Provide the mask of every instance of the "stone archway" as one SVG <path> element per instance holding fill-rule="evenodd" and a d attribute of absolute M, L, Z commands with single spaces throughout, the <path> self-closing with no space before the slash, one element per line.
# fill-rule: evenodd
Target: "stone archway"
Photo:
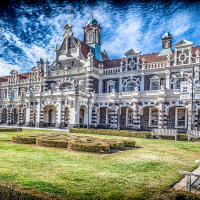
<path fill-rule="evenodd" d="M 83 105 L 80 106 L 79 119 L 79 123 L 80 127 L 85 127 L 87 124 L 87 107 Z"/>
<path fill-rule="evenodd" d="M 55 127 L 56 123 L 56 107 L 52 105 L 46 105 L 44 108 L 44 116 L 43 120 L 44 126 L 46 126 Z"/>

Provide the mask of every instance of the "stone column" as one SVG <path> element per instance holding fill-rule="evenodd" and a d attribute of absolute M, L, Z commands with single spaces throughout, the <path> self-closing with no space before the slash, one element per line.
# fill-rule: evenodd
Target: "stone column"
<path fill-rule="evenodd" d="M 166 89 L 169 90 L 171 89 L 170 76 L 170 70 L 166 70 Z"/>
<path fill-rule="evenodd" d="M 99 83 L 99 92 L 98 90 L 99 94 L 104 92 L 102 92 L 103 84 L 103 82 L 100 78 Z"/>
<path fill-rule="evenodd" d="M 38 117 L 40 118 L 39 127 L 41 127 L 42 129 L 43 125 L 43 117 L 44 111 L 42 105 L 40 105 L 40 113 Z"/>
<path fill-rule="evenodd" d="M 145 74 L 143 73 L 141 73 L 141 80 L 140 87 L 140 91 L 144 91 L 144 80 Z"/>
<path fill-rule="evenodd" d="M 122 77 L 121 75 L 119 78 L 119 92 L 123 92 Z"/>
<path fill-rule="evenodd" d="M 11 124 L 11 106 L 9 104 L 7 107 L 7 120 L 6 124 L 9 125 Z"/>
<path fill-rule="evenodd" d="M 36 113 L 36 120 L 35 127 L 40 127 L 40 100 L 41 99 L 37 100 Z"/>
<path fill-rule="evenodd" d="M 22 122 L 22 118 L 21 105 L 18 105 L 18 116 L 17 125 L 20 126 L 21 126 Z"/>
<path fill-rule="evenodd" d="M 196 112 L 195 110 L 195 122 L 194 127 L 195 125 L 194 130 L 198 130 L 198 108 Z M 196 108 L 196 103 L 195 106 Z"/>
<path fill-rule="evenodd" d="M 58 104 L 58 105 L 56 109 L 56 128 L 60 128 L 61 120 L 61 102 L 59 99 Z"/>
<path fill-rule="evenodd" d="M 61 121 L 60 128 L 63 129 L 65 128 L 65 106 L 63 105 L 61 105 Z"/>
<path fill-rule="evenodd" d="M 93 80 L 92 76 L 89 75 L 91 74 L 87 74 L 87 82 L 86 91 L 89 92 L 93 92 Z"/>
<path fill-rule="evenodd" d="M 132 109 L 133 107 L 133 128 L 136 129 L 140 129 L 140 116 L 139 112 L 138 103 L 134 103 Z"/>
<path fill-rule="evenodd" d="M 94 108 L 92 110 L 92 125 L 93 127 L 97 127 L 97 110 L 98 109 Z"/>
<path fill-rule="evenodd" d="M 31 114 L 30 109 L 30 103 L 25 104 L 27 105 L 26 108 L 26 124 L 24 125 L 29 126 L 30 126 L 30 112 Z"/>
<path fill-rule="evenodd" d="M 112 103 L 110 111 L 111 119 L 111 128 L 115 129 L 116 127 L 117 129 L 117 110 L 115 110 L 115 103 Z"/>
<path fill-rule="evenodd" d="M 79 127 L 79 121 L 77 121 L 77 111 L 75 110 L 75 106 L 73 105 L 71 105 L 69 111 L 71 112 L 69 114 L 70 118 L 70 122 L 68 127 L 71 128 L 75 127 L 73 126 Z"/>
<path fill-rule="evenodd" d="M 159 119 L 159 122 L 158 120 L 159 125 L 159 127 L 158 125 L 159 129 L 163 129 L 166 128 L 165 125 L 165 103 L 164 102 L 160 102 L 159 110 L 158 114 L 159 112 L 159 117 L 158 115 Z"/>

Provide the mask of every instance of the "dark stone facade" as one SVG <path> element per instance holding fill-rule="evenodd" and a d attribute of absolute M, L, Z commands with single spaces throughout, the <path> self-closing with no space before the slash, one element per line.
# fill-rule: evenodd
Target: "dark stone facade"
<path fill-rule="evenodd" d="M 93 91 L 95 91 L 96 95 L 98 93 L 99 89 L 99 79 L 98 79 L 94 77 L 92 77 L 93 79 Z"/>
<path fill-rule="evenodd" d="M 175 107 L 171 107 L 170 109 L 169 107 L 169 113 L 167 117 L 167 129 L 173 129 L 175 126 Z"/>
<path fill-rule="evenodd" d="M 80 62 L 81 61 L 75 58 L 72 59 L 70 59 L 59 61 L 52 69 L 52 71 L 63 70 L 65 70 L 65 68 L 68 69 L 83 67 L 83 64 Z"/>

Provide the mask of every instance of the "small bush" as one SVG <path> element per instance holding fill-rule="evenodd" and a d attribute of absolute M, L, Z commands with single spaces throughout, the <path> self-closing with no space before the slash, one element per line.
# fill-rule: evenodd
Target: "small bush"
<path fill-rule="evenodd" d="M 67 200 L 67 198 L 62 197 L 52 194 L 34 189 L 33 188 L 25 187 L 19 185 L 6 181 L 0 180 L 0 199 L 5 200 L 43 200 Z"/>
<path fill-rule="evenodd" d="M 124 146 L 127 147 L 135 147 L 135 141 L 131 140 L 124 140 Z"/>
<path fill-rule="evenodd" d="M 151 198 L 150 200 L 200 200 L 200 196 L 197 194 L 193 194 L 195 193 L 188 192 L 181 190 L 176 190 L 172 188 L 164 188 L 162 189 Z"/>

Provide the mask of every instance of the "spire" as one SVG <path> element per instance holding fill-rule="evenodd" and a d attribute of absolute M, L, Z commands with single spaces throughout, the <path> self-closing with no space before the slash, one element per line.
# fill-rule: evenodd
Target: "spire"
<path fill-rule="evenodd" d="M 92 10 L 92 20 L 93 18 L 93 8 Z"/>

